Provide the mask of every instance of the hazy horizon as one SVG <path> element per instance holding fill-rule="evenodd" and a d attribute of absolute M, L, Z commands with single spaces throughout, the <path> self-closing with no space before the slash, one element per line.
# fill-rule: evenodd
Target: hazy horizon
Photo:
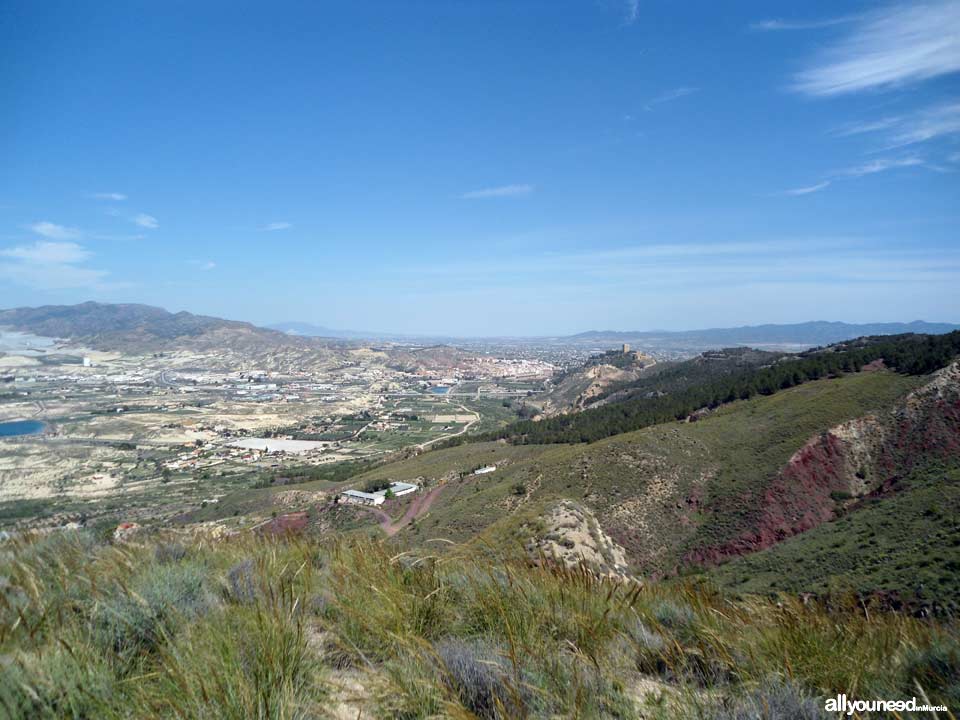
<path fill-rule="evenodd" d="M 428 338 L 433 337 L 447 337 L 459 339 L 477 339 L 501 337 L 508 338 L 566 337 L 590 333 L 609 333 L 613 334 L 646 333 L 691 333 L 714 330 L 735 329 L 768 325 L 782 326 L 821 323 L 857 325 L 898 324 L 924 323 L 929 324 L 960 325 L 959 323 L 948 320 L 938 320 L 916 319 L 909 321 L 890 321 L 880 320 L 857 322 L 837 320 L 811 319 L 792 323 L 742 323 L 738 325 L 705 327 L 697 326 L 672 328 L 660 327 L 625 327 L 621 328 L 597 327 L 577 329 L 566 332 L 547 335 L 515 335 L 505 334 L 484 336 L 434 332 L 420 332 L 400 333 L 385 329 L 353 328 L 335 328 L 319 323 L 291 320 L 267 323 L 264 327 L 278 329 L 283 325 L 304 324 L 337 332 L 364 333 L 374 336 L 379 335 L 384 336 L 391 335 Z"/>
<path fill-rule="evenodd" d="M 890 321 L 882 319 L 859 321 L 849 321 L 841 319 L 810 318 L 805 320 L 787 323 L 742 323 L 724 326 L 656 327 L 622 327 L 618 328 L 601 326 L 574 329 L 557 333 L 523 334 L 502 333 L 487 335 L 476 335 L 457 333 L 422 331 L 402 332 L 384 328 L 332 327 L 323 323 L 306 320 L 288 320 L 259 323 L 240 316 L 213 316 L 224 320 L 251 323 L 259 327 L 277 330 L 295 335 L 320 335 L 315 332 L 301 332 L 291 326 L 309 327 L 313 331 L 325 330 L 333 334 L 325 337 L 337 337 L 363 339 L 402 337 L 414 339 L 467 340 L 495 339 L 499 338 L 521 340 L 526 339 L 561 338 L 593 333 L 604 334 L 676 334 L 706 332 L 722 330 L 735 330 L 770 326 L 781 327 L 814 324 L 847 325 L 859 327 L 878 325 L 910 325 L 918 323 L 929 325 L 943 325 L 960 327 L 960 323 L 950 320 L 919 318 L 907 321 Z M 161 309 L 171 313 L 184 312 L 200 315 L 187 308 L 173 308 L 162 306 L 147 306 Z M 70 307 L 98 301 L 87 300 L 77 303 L 54 307 Z M 21 334 L 16 330 L 8 332 L 14 335 Z M 0 307 L 0 311 L 15 309 Z M 0 329 L 0 336 L 6 332 Z"/>
<path fill-rule="evenodd" d="M 99 301 L 141 303 L 267 325 L 296 320 L 332 328 L 426 336 L 553 336 L 606 328 L 683 330 L 833 319 L 856 323 L 960 318 L 958 222 L 960 3 L 760 3 L 673 5 L 632 1 L 316 6 L 287 3 L 237 8 L 203 4 L 171 8 L 146 2 L 45 4 L 10 2 L 0 33 L 0 61 L 4 68 L 0 146 L 7 172 L 0 179 L 0 307 Z"/>

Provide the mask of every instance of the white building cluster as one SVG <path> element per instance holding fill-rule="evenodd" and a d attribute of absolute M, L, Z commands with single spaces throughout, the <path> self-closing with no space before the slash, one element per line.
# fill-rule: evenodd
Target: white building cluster
<path fill-rule="evenodd" d="M 376 506 L 384 503 L 388 492 L 397 497 L 416 492 L 420 486 L 411 483 L 399 482 L 392 482 L 388 488 L 373 492 L 367 492 L 356 490 L 345 490 L 340 495 L 344 503 L 370 505 Z"/>

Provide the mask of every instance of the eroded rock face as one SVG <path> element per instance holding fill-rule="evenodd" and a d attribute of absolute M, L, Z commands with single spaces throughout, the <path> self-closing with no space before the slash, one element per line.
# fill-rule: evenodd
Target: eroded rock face
<path fill-rule="evenodd" d="M 541 399 L 543 417 L 551 417 L 562 413 L 582 410 L 597 405 L 597 398 L 613 385 L 632 382 L 638 380 L 646 369 L 657 363 L 654 358 L 641 352 L 634 351 L 630 353 L 631 362 L 623 367 L 602 363 L 592 365 L 579 372 L 575 372 L 561 379 L 549 394 Z"/>
<path fill-rule="evenodd" d="M 945 400 L 950 399 L 956 401 L 960 391 L 960 361 L 951 364 L 935 373 L 931 382 L 912 392 L 907 396 L 906 405 L 911 408 L 918 404 L 922 405 L 926 401 L 933 399 Z"/>
<path fill-rule="evenodd" d="M 685 559 L 689 562 L 711 564 L 762 549 L 833 519 L 840 502 L 852 502 L 865 495 L 895 492 L 896 479 L 905 475 L 921 460 L 944 458 L 960 455 L 960 363 L 955 362 L 935 374 L 929 383 L 911 393 L 891 411 L 878 415 L 868 415 L 841 424 L 811 439 L 791 457 L 787 464 L 769 485 L 760 500 L 760 510 L 757 520 L 736 539 L 723 545 L 694 550 Z"/>
<path fill-rule="evenodd" d="M 542 518 L 542 529 L 528 542 L 528 551 L 558 560 L 571 568 L 583 563 L 599 574 L 628 576 L 628 565 L 625 550 L 605 533 L 591 511 L 570 501 L 562 501 Z"/>

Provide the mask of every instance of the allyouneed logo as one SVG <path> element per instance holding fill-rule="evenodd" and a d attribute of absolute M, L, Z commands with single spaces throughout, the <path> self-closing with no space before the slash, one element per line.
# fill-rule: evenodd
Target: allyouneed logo
<path fill-rule="evenodd" d="M 919 704 L 916 697 L 906 700 L 850 700 L 844 693 L 832 698 L 827 699 L 825 703 L 826 712 L 843 713 L 851 717 L 854 713 L 875 712 L 946 712 L 947 708 L 943 706 L 935 706 L 927 704 Z"/>

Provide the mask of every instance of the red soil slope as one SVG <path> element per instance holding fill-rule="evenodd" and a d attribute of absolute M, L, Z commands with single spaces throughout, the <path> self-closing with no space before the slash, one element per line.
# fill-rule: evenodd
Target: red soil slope
<path fill-rule="evenodd" d="M 884 416 L 868 416 L 840 425 L 809 440 L 770 483 L 760 501 L 758 518 L 736 538 L 725 544 L 693 550 L 684 559 L 691 564 L 716 564 L 728 558 L 760 550 L 833 519 L 838 505 L 836 497 L 859 497 L 870 494 L 895 492 L 897 478 L 908 472 L 919 461 L 960 456 L 960 366 L 956 363 L 937 373 L 931 383 L 910 394 L 902 404 Z"/>

